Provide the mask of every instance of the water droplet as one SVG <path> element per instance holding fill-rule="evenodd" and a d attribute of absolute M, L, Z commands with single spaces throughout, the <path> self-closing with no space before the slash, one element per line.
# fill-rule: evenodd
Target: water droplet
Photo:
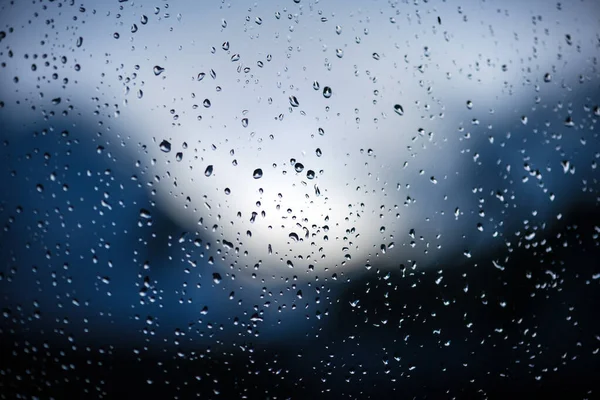
<path fill-rule="evenodd" d="M 319 148 L 317 148 L 315 152 L 317 156 L 317 157 L 321 157 L 322 153 L 321 149 Z"/>
<path fill-rule="evenodd" d="M 290 96 L 289 99 L 289 101 L 292 107 L 297 107 L 299 106 L 299 102 L 297 98 L 294 96 Z"/>
<path fill-rule="evenodd" d="M 77 40 L 76 45 L 77 47 L 81 47 L 83 43 L 83 37 L 79 37 Z"/>
<path fill-rule="evenodd" d="M 213 171 L 213 165 L 208 165 L 206 168 L 204 173 L 206 177 L 210 177 L 212 175 Z"/>
<path fill-rule="evenodd" d="M 159 76 L 165 69 L 164 68 L 157 65 L 155 67 L 154 65 L 153 71 L 155 75 L 155 76 Z"/>
<path fill-rule="evenodd" d="M 473 108 L 473 104 L 471 100 L 468 100 L 466 103 L 467 109 L 471 110 Z"/>
<path fill-rule="evenodd" d="M 211 103 L 209 99 L 205 99 L 203 102 L 203 105 L 205 108 L 209 108 L 211 105 Z"/>
<path fill-rule="evenodd" d="M 329 98 L 332 96 L 332 90 L 329 86 L 325 86 L 323 89 L 323 96 L 328 99 Z"/>
<path fill-rule="evenodd" d="M 341 59 L 343 57 L 344 53 L 344 52 L 341 48 L 337 48 L 339 49 L 336 49 L 336 56 Z"/>
<path fill-rule="evenodd" d="M 226 188 L 225 187 L 224 192 L 226 195 L 230 195 L 231 192 L 230 188 Z"/>
<path fill-rule="evenodd" d="M 253 177 L 254 179 L 258 179 L 262 178 L 263 174 L 263 173 L 262 169 L 258 168 L 259 169 L 255 169 L 253 173 Z"/>
<path fill-rule="evenodd" d="M 206 74 L 203 72 L 199 72 L 201 73 L 198 73 L 197 77 L 197 81 L 202 81 L 204 78 Z"/>
<path fill-rule="evenodd" d="M 220 274 L 218 273 L 213 273 L 213 281 L 215 284 L 219 284 L 221 282 L 222 278 Z"/>
<path fill-rule="evenodd" d="M 313 84 L 313 88 L 314 90 L 318 90 L 320 89 L 320 85 L 318 81 L 314 81 Z"/>
<path fill-rule="evenodd" d="M 308 179 L 314 179 L 315 176 L 315 172 L 312 170 L 308 170 L 306 175 Z"/>
<path fill-rule="evenodd" d="M 379 54 L 375 52 L 375 53 L 372 54 L 373 59 L 378 60 L 380 60 L 380 56 Z"/>
<path fill-rule="evenodd" d="M 169 141 L 165 140 L 163 140 L 159 145 L 160 150 L 166 153 L 170 152 L 171 150 L 171 144 Z"/>
<path fill-rule="evenodd" d="M 141 208 L 139 214 L 140 217 L 144 219 L 150 219 L 151 217 L 151 212 L 143 208 Z"/>
<path fill-rule="evenodd" d="M 336 33 L 339 35 L 342 33 L 342 27 L 339 25 L 338 24 L 335 28 Z"/>
<path fill-rule="evenodd" d="M 248 119 L 249 118 L 243 118 L 241 122 L 242 122 L 242 126 L 245 128 L 248 127 L 249 122 Z"/>
<path fill-rule="evenodd" d="M 255 19 L 255 23 L 258 25 L 262 25 L 263 21 L 261 17 L 256 17 Z"/>
<path fill-rule="evenodd" d="M 404 110 L 402 106 L 403 105 L 397 104 L 394 105 L 394 110 L 397 114 L 401 116 L 404 115 Z"/>
<path fill-rule="evenodd" d="M 183 155 L 183 153 L 182 152 L 178 152 L 177 154 L 176 152 L 176 161 L 178 161 L 178 162 L 182 161 Z"/>
<path fill-rule="evenodd" d="M 140 22 L 144 25 L 147 24 L 148 20 L 148 17 L 146 15 L 142 15 L 140 18 Z"/>
<path fill-rule="evenodd" d="M 548 83 L 552 81 L 552 75 L 550 73 L 546 73 L 544 76 L 544 82 Z"/>
<path fill-rule="evenodd" d="M 298 233 L 292 232 L 289 234 L 289 238 L 293 240 L 295 242 L 297 242 L 299 239 L 298 235 L 296 234 Z"/>
<path fill-rule="evenodd" d="M 231 56 L 231 60 L 232 62 L 236 62 L 240 60 L 240 55 L 236 53 L 237 54 L 235 54 Z"/>
<path fill-rule="evenodd" d="M 295 163 L 294 167 L 296 172 L 300 173 L 301 172 L 302 172 L 304 168 L 303 164 L 299 163 Z"/>

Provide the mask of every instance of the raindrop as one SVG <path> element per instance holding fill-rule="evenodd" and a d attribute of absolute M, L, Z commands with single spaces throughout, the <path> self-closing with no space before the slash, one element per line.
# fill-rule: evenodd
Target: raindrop
<path fill-rule="evenodd" d="M 164 68 L 157 65 L 155 67 L 154 65 L 153 71 L 155 75 L 155 76 L 159 76 L 165 69 Z"/>
<path fill-rule="evenodd" d="M 308 179 L 314 179 L 315 176 L 315 172 L 312 170 L 308 170 L 306 175 Z"/>
<path fill-rule="evenodd" d="M 401 116 L 404 115 L 404 110 L 402 106 L 403 105 L 397 104 L 394 105 L 394 110 L 397 114 Z"/>
<path fill-rule="evenodd" d="M 297 98 L 294 96 L 290 96 L 289 99 L 289 101 L 292 107 L 297 107 L 299 106 L 299 102 Z"/>
<path fill-rule="evenodd" d="M 262 178 L 263 174 L 263 173 L 262 169 L 258 168 L 259 169 L 255 169 L 253 173 L 253 177 L 254 179 L 258 179 Z"/>
<path fill-rule="evenodd" d="M 199 72 L 201 73 L 198 73 L 197 77 L 197 81 L 202 81 L 204 78 L 206 74 L 203 72 Z"/>
<path fill-rule="evenodd" d="M 249 124 L 248 118 L 243 118 L 241 122 L 242 122 L 242 126 L 245 128 L 248 127 L 248 122 Z"/>
<path fill-rule="evenodd" d="M 318 90 L 320 89 L 320 85 L 318 81 L 314 81 L 313 84 L 313 88 L 314 90 Z"/>
<path fill-rule="evenodd" d="M 303 164 L 299 163 L 295 163 L 294 167 L 296 172 L 300 173 L 301 172 L 302 172 L 304 168 Z"/>
<path fill-rule="evenodd" d="M 203 102 L 203 105 L 205 108 L 209 108 L 211 105 L 211 103 L 209 99 L 205 99 Z"/>
<path fill-rule="evenodd" d="M 473 104 L 471 100 L 468 100 L 466 103 L 467 109 L 471 110 L 473 108 Z"/>
<path fill-rule="evenodd" d="M 230 46 L 229 42 L 227 41 L 225 41 L 222 45 L 222 49 L 226 51 L 228 51 Z"/>
<path fill-rule="evenodd" d="M 338 24 L 335 28 L 336 33 L 339 35 L 342 33 L 342 27 L 339 25 Z"/>
<path fill-rule="evenodd" d="M 171 150 L 171 144 L 169 141 L 165 140 L 163 140 L 160 144 L 159 146 L 160 150 L 166 153 L 170 152 Z"/>
<path fill-rule="evenodd" d="M 208 165 L 206 168 L 204 173 L 206 177 L 210 177 L 212 175 L 213 171 L 213 165 Z"/>
<path fill-rule="evenodd" d="M 332 96 L 332 90 L 329 86 L 325 86 L 323 89 L 323 96 L 328 99 L 329 98 Z"/>
<path fill-rule="evenodd" d="M 140 217 L 144 219 L 150 219 L 151 217 L 151 212 L 143 208 L 141 208 L 139 214 Z"/>
<path fill-rule="evenodd" d="M 336 49 L 336 56 L 341 59 L 343 57 L 344 53 L 342 49 L 341 48 L 337 48 L 339 49 Z"/>
<path fill-rule="evenodd" d="M 319 148 L 317 148 L 315 152 L 317 156 L 317 157 L 321 157 L 322 153 L 321 149 Z"/>

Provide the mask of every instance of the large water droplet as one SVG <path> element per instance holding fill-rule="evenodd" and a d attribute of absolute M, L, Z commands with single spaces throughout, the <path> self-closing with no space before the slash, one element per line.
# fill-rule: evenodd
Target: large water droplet
<path fill-rule="evenodd" d="M 330 98 L 332 95 L 332 90 L 329 86 L 325 86 L 323 90 L 323 96 L 326 98 Z"/>
<path fill-rule="evenodd" d="M 254 179 L 258 179 L 262 178 L 263 174 L 263 173 L 262 169 L 258 168 L 259 169 L 255 169 L 253 173 L 253 177 Z"/>
<path fill-rule="evenodd" d="M 165 140 L 163 140 L 159 145 L 160 150 L 166 153 L 170 152 L 171 150 L 171 144 L 169 141 Z"/>
<path fill-rule="evenodd" d="M 394 107 L 394 111 L 399 115 L 404 115 L 404 111 L 403 107 L 399 104 L 395 104 Z"/>
<path fill-rule="evenodd" d="M 153 71 L 156 77 L 157 76 L 158 76 L 166 69 L 160 66 L 156 65 L 155 67 L 154 65 Z"/>
<path fill-rule="evenodd" d="M 206 168 L 204 173 L 206 177 L 210 177 L 212 175 L 213 171 L 213 165 L 208 165 Z"/>
<path fill-rule="evenodd" d="M 289 99 L 290 105 L 293 107 L 297 107 L 299 106 L 299 102 L 297 98 L 294 96 L 290 96 Z"/>

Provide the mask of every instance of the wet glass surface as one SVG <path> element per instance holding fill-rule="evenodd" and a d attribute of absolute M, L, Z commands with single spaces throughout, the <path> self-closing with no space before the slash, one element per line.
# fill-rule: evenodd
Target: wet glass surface
<path fill-rule="evenodd" d="M 599 351 L 600 217 L 599 202 L 600 120 L 600 7 L 595 1 L 483 1 L 440 2 L 267 0 L 259 2 L 125 1 L 96 2 L 42 1 L 0 3 L 0 309 L 0 398 L 118 398 L 122 397 L 303 399 L 310 398 L 496 398 L 521 395 L 596 399 Z"/>

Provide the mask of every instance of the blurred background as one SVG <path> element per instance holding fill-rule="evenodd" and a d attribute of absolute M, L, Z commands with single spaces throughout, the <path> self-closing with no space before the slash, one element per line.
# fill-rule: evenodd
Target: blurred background
<path fill-rule="evenodd" d="M 514 395 L 597 398 L 599 331 L 600 226 L 597 164 L 600 160 L 599 7 L 595 2 L 386 2 L 372 1 L 154 2 L 114 1 L 100 2 L 0 2 L 0 223 L 0 308 L 0 398 L 117 398 L 131 396 L 288 399 L 327 398 L 498 398 Z"/>

